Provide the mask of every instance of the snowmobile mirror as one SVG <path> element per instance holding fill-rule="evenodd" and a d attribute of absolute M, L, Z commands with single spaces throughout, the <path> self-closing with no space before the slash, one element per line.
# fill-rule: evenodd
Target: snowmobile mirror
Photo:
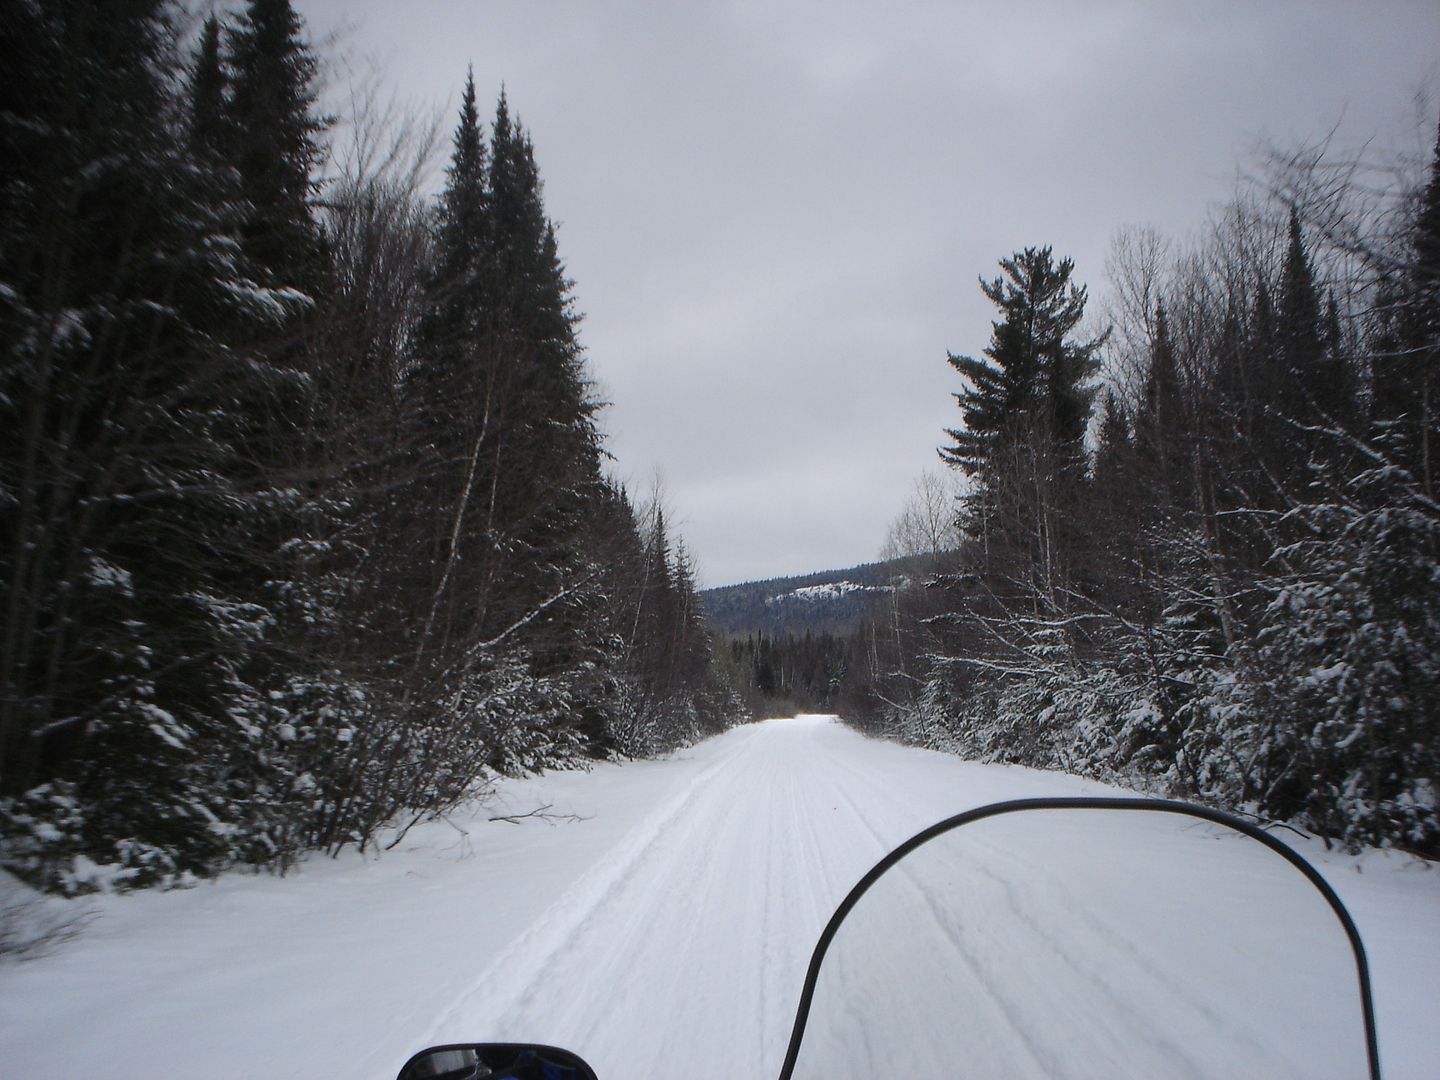
<path fill-rule="evenodd" d="M 1379 1070 L 1366 959 L 1355 925 L 1328 883 L 1293 849 L 1250 823 L 1204 808 L 1163 799 L 1027 799 L 979 808 L 928 828 L 887 856 L 850 892 L 823 933 L 810 964 L 781 1079 L 842 1080 L 887 1075 L 1045 1077 L 1291 1077 L 1378 1078 Z"/>
<path fill-rule="evenodd" d="M 413 1055 L 400 1071 L 398 1080 L 597 1080 L 595 1073 L 583 1059 L 571 1051 L 538 1044 L 482 1043 L 478 1044 L 453 1044 L 428 1048 Z"/>

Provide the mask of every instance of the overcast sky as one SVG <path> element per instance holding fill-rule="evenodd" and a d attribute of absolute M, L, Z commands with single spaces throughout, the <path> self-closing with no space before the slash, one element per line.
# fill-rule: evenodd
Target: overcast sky
<path fill-rule="evenodd" d="M 679 529 L 710 586 L 873 561 L 917 474 L 937 466 L 936 449 L 959 417 L 946 351 L 975 354 L 988 342 L 992 312 L 975 281 L 1023 246 L 1051 244 L 1101 300 L 1106 249 L 1116 228 L 1143 223 L 1182 238 L 1232 193 L 1259 140 L 1317 139 L 1338 123 L 1348 144 L 1372 136 L 1415 143 L 1414 92 L 1440 83 L 1440 5 L 1431 0 L 1053 3 L 766 0 L 619 2 L 600 0 L 295 0 L 316 40 L 341 27 L 344 52 L 377 61 L 390 90 L 424 108 L 444 108 L 447 136 L 467 65 L 473 63 L 479 96 L 491 106 L 502 83 L 532 137 L 583 320 L 581 331 L 593 375 L 611 405 L 602 416 L 617 474 L 642 495 L 659 474 Z"/>

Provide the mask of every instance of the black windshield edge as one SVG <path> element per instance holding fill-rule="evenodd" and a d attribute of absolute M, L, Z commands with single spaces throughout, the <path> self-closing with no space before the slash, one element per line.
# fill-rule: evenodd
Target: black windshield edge
<path fill-rule="evenodd" d="M 909 853 L 942 834 L 983 819 L 1024 811 L 1043 810 L 1115 810 L 1169 813 L 1208 821 L 1233 829 L 1265 845 L 1288 861 L 1323 895 L 1344 929 L 1353 950 L 1361 999 L 1370 1079 L 1380 1080 L 1379 1054 L 1368 962 L 1360 934 L 1350 914 L 1331 886 L 1303 856 L 1257 825 L 1229 813 L 1176 800 L 1135 797 L 1082 797 L 1023 798 L 984 805 L 947 818 L 917 833 L 879 861 L 849 892 L 825 927 L 816 946 L 808 968 L 780 1080 L 792 1080 L 822 963 L 830 944 L 848 913 L 878 879 Z"/>

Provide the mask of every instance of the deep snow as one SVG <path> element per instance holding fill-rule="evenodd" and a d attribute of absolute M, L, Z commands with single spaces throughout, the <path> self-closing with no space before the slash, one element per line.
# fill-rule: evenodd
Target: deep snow
<path fill-rule="evenodd" d="M 234 874 L 186 891 L 91 898 L 95 919 L 81 938 L 46 958 L 0 967 L 0 1077 L 392 1077 L 410 1052 L 432 1042 L 472 1039 L 533 1039 L 572 1047 L 592 1062 L 602 1078 L 775 1076 L 782 1058 L 805 966 L 819 930 L 847 889 L 888 849 L 933 821 L 980 803 L 1023 796 L 1108 792 L 1103 786 L 1064 775 L 965 763 L 953 757 L 867 740 L 824 717 L 747 725 L 666 759 L 501 783 L 493 805 L 415 829 L 383 858 L 314 859 L 286 879 Z M 924 903 L 930 916 L 894 918 L 878 899 L 868 915 L 874 926 L 936 927 L 933 933 L 879 948 L 881 932 L 856 921 L 856 936 L 817 1001 L 818 1025 L 847 1033 L 849 1052 L 893 1061 L 893 1044 L 859 1037 L 880 986 L 921 985 L 918 959 L 878 984 L 906 947 L 935 962 L 925 978 L 987 989 L 956 1014 L 976 1022 L 939 1031 L 977 1067 L 1029 1039 L 1023 1071 L 1044 1071 L 1048 1049 L 1026 1034 L 1048 986 L 1061 1005 L 1043 1024 L 1060 1035 L 1143 1031 L 1147 1067 L 1186 1076 L 1184 1048 L 1167 1057 L 1152 1028 L 1173 1018 L 1175 1040 L 1209 1027 L 1249 1039 L 1315 1022 L 1304 975 L 1336 952 L 1318 944 L 1292 964 L 1273 950 L 1307 916 L 1274 885 L 1257 885 L 1244 848 L 1190 832 L 1190 844 L 1128 835 L 1092 843 L 1096 830 L 1064 825 L 1029 850 L 1011 838 L 975 837 L 991 854 L 981 873 L 944 888 L 897 877 L 895 904 Z M 1354 859 L 1296 840 L 1342 894 L 1365 936 L 1374 973 L 1385 1076 L 1433 1077 L 1440 1051 L 1440 872 L 1398 853 L 1371 852 Z M 1247 940 L 1220 940 L 1173 905 L 1229 889 L 1254 915 Z M 1233 961 L 1276 981 L 1222 994 L 1207 981 Z M 1009 918 L 1029 934 L 1022 963 L 998 946 L 994 926 Z M 582 820 L 491 822 L 489 816 L 546 806 Z M 1222 885 L 1195 870 L 1199 844 L 1235 868 Z M 1074 890 L 1093 887 L 1114 915 L 1085 913 Z M 1310 1043 L 1348 1047 L 1349 1031 L 1338 1021 Z M 1065 1011 L 1104 998 L 1111 1020 Z M 963 910 L 991 920 L 961 919 L 950 899 L 967 888 Z M 1123 862 L 1144 847 L 1146 863 Z M 1182 962 L 1197 978 L 1174 977 Z"/>

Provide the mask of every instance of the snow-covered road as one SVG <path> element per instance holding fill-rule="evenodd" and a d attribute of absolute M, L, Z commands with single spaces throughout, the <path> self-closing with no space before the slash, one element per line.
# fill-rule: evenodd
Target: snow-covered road
<path fill-rule="evenodd" d="M 0 1077 L 391 1077 L 410 1051 L 428 1043 L 488 1038 L 544 1041 L 572 1047 L 592 1062 L 602 1078 L 773 1076 L 778 1071 L 809 952 L 830 913 L 852 884 L 889 848 L 940 818 L 984 802 L 1043 794 L 1106 793 L 1102 786 L 1062 775 L 968 764 L 948 756 L 872 741 L 822 717 L 749 724 L 668 759 L 502 783 L 495 802 L 467 819 L 421 826 L 380 859 L 315 860 L 287 879 L 233 875 L 189 891 L 96 899 L 97 918 L 81 940 L 42 960 L 0 968 Z M 1440 1046 L 1440 873 L 1404 856 L 1373 852 L 1358 860 L 1329 854 L 1305 844 L 1350 905 L 1372 952 L 1387 1077 L 1433 1077 Z M 1075 878 L 1082 879 L 1094 854 L 1060 836 L 1046 850 L 1051 882 L 1073 850 Z M 487 817 L 545 806 L 581 820 L 498 822 Z M 993 879 L 1013 891 L 1011 870 Z M 1058 950 L 1072 971 L 1078 958 Z"/>

